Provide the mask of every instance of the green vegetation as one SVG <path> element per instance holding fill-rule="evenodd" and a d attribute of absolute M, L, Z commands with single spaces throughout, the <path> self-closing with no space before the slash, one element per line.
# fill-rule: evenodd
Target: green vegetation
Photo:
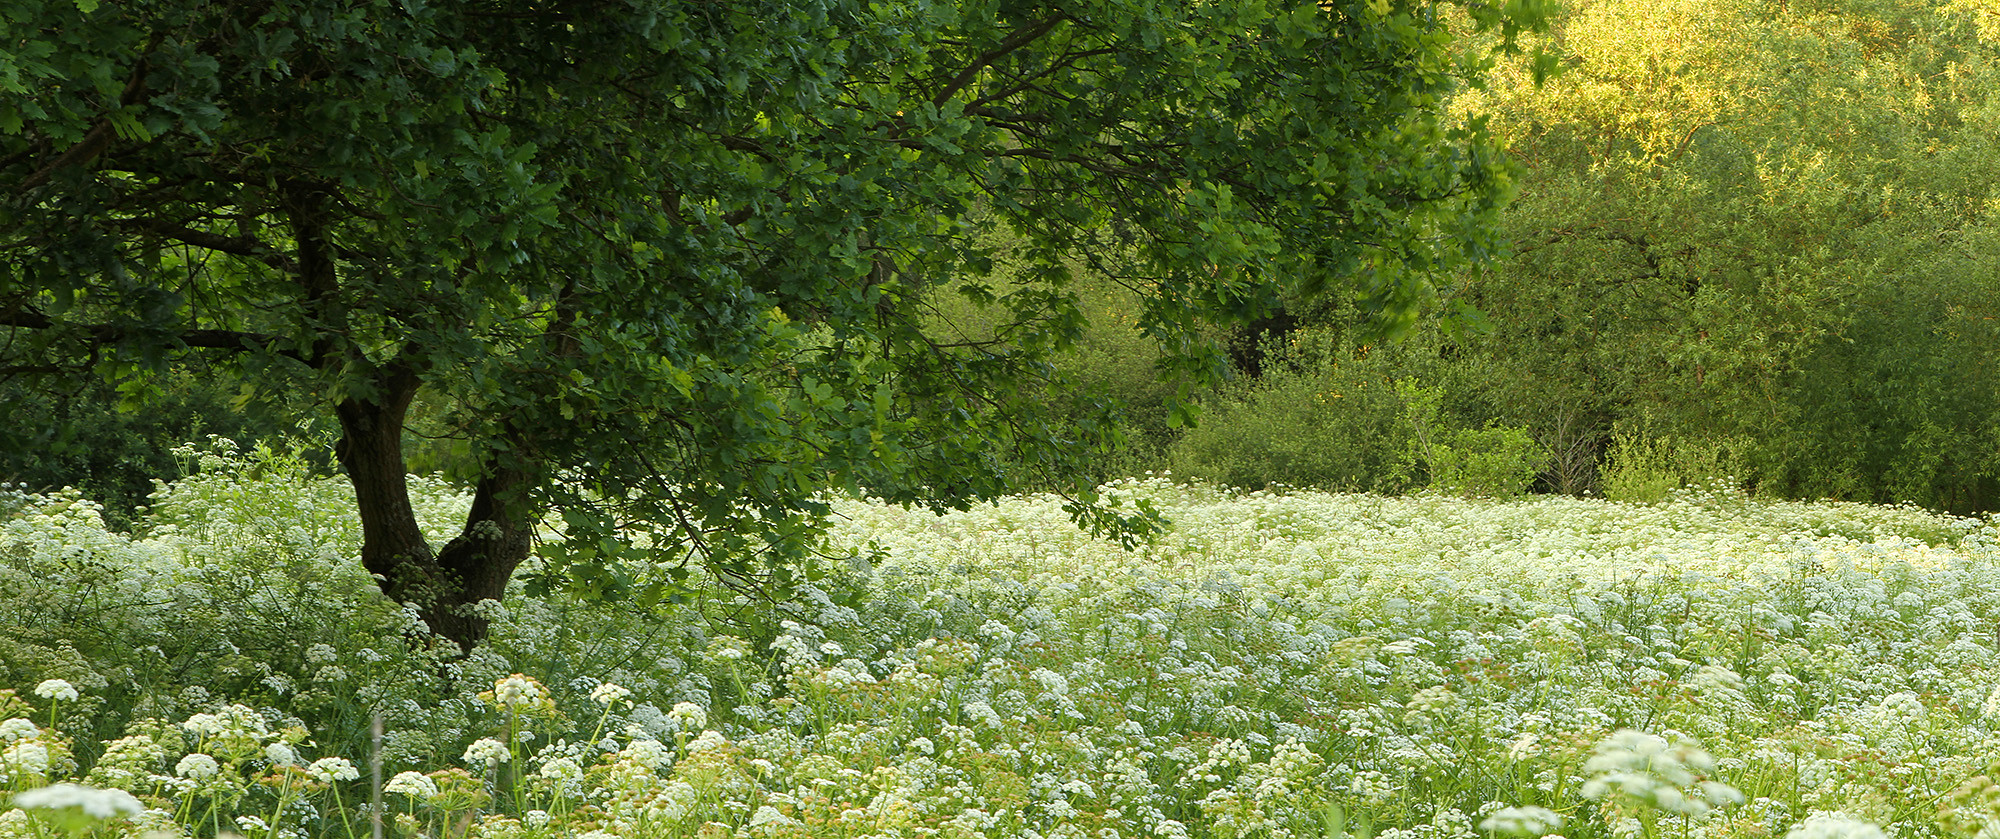
<path fill-rule="evenodd" d="M 1228 493 L 1149 479 L 1105 487 L 1108 504 L 1154 503 L 1174 521 L 1154 544 L 1132 552 L 1078 530 L 1055 497 L 1014 498 L 941 517 L 880 502 L 840 501 L 831 543 L 869 561 L 832 561 L 789 602 L 753 601 L 711 586 L 685 606 L 655 611 L 558 595 L 493 604 L 491 638 L 469 655 L 406 643 L 416 615 L 387 601 L 351 558 L 361 543 L 343 483 L 275 458 L 206 450 L 202 475 L 169 486 L 133 535 L 111 532 L 74 496 L 7 496 L 0 534 L 0 705 L 0 790 L 53 790 L 0 805 L 0 837 L 129 836 L 361 837 L 379 789 L 384 836 L 489 839 L 936 837 L 1007 839 L 1108 837 L 1461 839 L 1558 834 L 1576 839 L 1823 836 L 1964 837 L 2000 823 L 1993 798 L 2000 545 L 1987 525 L 1904 507 L 1766 502 L 1727 492 L 1683 492 L 1649 506 L 1553 496 L 1512 502 L 1421 496 Z M 453 528 L 472 498 L 439 483 L 418 482 L 412 495 L 426 527 Z"/>
<path fill-rule="evenodd" d="M 1455 113 L 1484 120 L 1525 168 L 1518 197 L 1501 216 L 1513 254 L 1461 277 L 1451 296 L 1478 311 L 1421 323 L 1388 368 L 1353 331 L 1366 310 L 1302 298 L 1291 303 L 1299 341 L 1345 340 L 1349 355 L 1325 354 L 1304 376 L 1348 380 L 1359 365 L 1378 368 L 1338 390 L 1375 393 L 1403 378 L 1442 392 L 1447 434 L 1475 433 L 1491 424 L 1524 429 L 1545 449 L 1540 490 L 1652 498 L 1717 477 L 1771 497 L 1910 503 L 1970 514 L 2000 508 L 2000 385 L 1994 360 L 2000 357 L 2000 169 L 1991 165 L 2000 117 L 2000 54 L 1990 4 L 1783 3 L 1599 1 L 1566 5 L 1546 36 L 1565 71 L 1537 86 L 1523 68 L 1502 63 L 1487 86 L 1455 97 Z M 1213 413 L 1238 434 L 1227 447 L 1202 430 L 1182 438 L 1174 465 L 1181 471 L 1254 487 L 1259 478 L 1332 487 L 1395 488 L 1395 467 L 1336 452 L 1388 447 L 1380 401 L 1323 410 L 1289 370 L 1217 395 Z M 1299 480 L 1298 456 L 1264 448 L 1263 438 L 1297 449 L 1328 440 L 1312 479 Z"/>
<path fill-rule="evenodd" d="M 322 0 L 275 4 L 32 0 L 6 6 L 0 72 L 0 373 L 74 383 L 104 379 L 129 392 L 192 357 L 235 368 L 257 398 L 314 405 L 339 428 L 338 462 L 354 487 L 363 565 L 436 631 L 469 647 L 486 632 L 474 604 L 502 597 L 546 513 L 559 512 L 569 539 L 547 544 L 538 585 L 670 600 L 696 567 L 722 569 L 741 586 L 782 591 L 814 544 L 828 487 L 946 510 L 1033 484 L 1062 488 L 1091 528 L 1137 537 L 1158 522 L 1095 504 L 1098 462 L 1124 436 L 1116 408 L 1048 397 L 1070 388 L 1056 359 L 1079 344 L 1084 324 L 1073 264 L 1130 288 L 1133 320 L 1175 388 L 1162 404 L 1169 417 L 1224 369 L 1203 330 L 1263 313 L 1281 286 L 1364 294 L 1390 321 L 1413 318 L 1441 274 L 1488 258 L 1513 171 L 1483 132 L 1445 119 L 1446 97 L 1485 62 L 1463 29 L 1508 47 L 1543 18 L 1542 4 L 1121 0 L 1058 3 L 642 0 L 619 7 Z M 411 405 L 434 406 L 448 473 L 475 492 L 466 522 L 441 534 L 424 532 L 407 496 Z M 998 339 L 937 339 L 925 298 L 945 286 L 992 313 Z"/>
<path fill-rule="evenodd" d="M 1543 88 L 1501 82 L 1461 106 L 1491 114 L 1514 154 L 1534 170 L 1506 222 L 1519 256 L 1472 284 L 1470 298 L 1485 310 L 1495 333 L 1466 351 L 1517 375 L 1496 380 L 1494 400 L 1527 417 L 1533 404 L 1566 405 L 1588 417 L 1600 443 L 1621 431 L 1685 441 L 1738 441 L 1739 478 L 1771 495 L 1910 502 L 1965 511 L 1986 509 L 1994 472 L 1988 404 L 1994 331 L 1982 322 L 2000 279 L 1993 198 L 2000 173 L 1988 164 L 1993 150 L 1995 45 L 1980 38 L 1977 12 L 1963 5 L 1811 3 L 1775 10 L 1760 3 L 1611 3 L 1577 7 L 1552 32 L 1569 53 L 1569 71 Z"/>
<path fill-rule="evenodd" d="M 1269 839 L 1941 839 L 2000 835 L 2000 534 L 1981 518 L 2000 498 L 2000 8 L 1990 0 L 1588 0 L 1550 11 L 1533 2 L 677 2 L 493 4 L 27 1 L 0 13 L 0 480 L 0 538 L 0 838 L 4 839 Z"/>

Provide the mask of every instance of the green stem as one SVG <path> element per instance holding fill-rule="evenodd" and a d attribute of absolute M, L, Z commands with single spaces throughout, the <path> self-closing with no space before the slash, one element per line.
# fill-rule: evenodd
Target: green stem
<path fill-rule="evenodd" d="M 508 746 L 511 766 L 507 771 L 508 786 L 512 805 L 516 811 L 522 810 L 523 797 L 522 782 L 523 768 L 526 757 L 518 747 L 519 715 L 511 706 L 508 711 Z M 499 767 L 495 767 L 496 772 L 501 771 Z M 496 790 L 500 786 L 496 782 Z"/>
<path fill-rule="evenodd" d="M 279 771 L 284 772 L 278 798 L 270 817 L 266 819 L 267 829 L 267 836 L 275 839 L 283 812 L 290 799 L 292 791 L 292 773 L 288 771 L 289 767 L 281 767 Z"/>
<path fill-rule="evenodd" d="M 329 782 L 329 787 L 333 796 L 336 810 L 340 815 L 343 827 L 346 833 L 347 839 L 356 839 L 356 835 L 350 818 L 341 799 L 338 782 Z"/>
<path fill-rule="evenodd" d="M 613 706 L 608 704 L 605 708 L 598 721 L 588 742 L 594 747 L 600 742 L 609 718 L 611 714 Z"/>

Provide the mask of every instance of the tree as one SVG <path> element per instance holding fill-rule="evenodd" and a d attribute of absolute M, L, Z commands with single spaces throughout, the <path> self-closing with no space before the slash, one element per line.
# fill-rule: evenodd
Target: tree
<path fill-rule="evenodd" d="M 0 319 L 9 374 L 136 381 L 190 353 L 229 354 L 262 389 L 307 391 L 331 407 L 365 535 L 361 560 L 392 598 L 416 604 L 432 630 L 468 646 L 485 632 L 469 604 L 500 598 L 548 512 L 559 510 L 567 538 L 543 547 L 542 582 L 660 596 L 702 565 L 735 582 L 786 582 L 832 487 L 942 508 L 1003 494 L 1024 468 L 1065 479 L 1082 522 L 1128 532 L 1144 522 L 1095 502 L 1089 455 L 1116 444 L 1113 425 L 1057 426 L 1043 406 L 1052 356 L 1077 338 L 1081 318 L 1065 283 L 1071 261 L 1087 263 L 1144 293 L 1139 329 L 1168 348 L 1164 370 L 1197 384 L 1222 369 L 1198 331 L 1205 322 L 1259 315 L 1282 283 L 1353 289 L 1394 319 L 1425 301 L 1431 276 L 1495 251 L 1488 223 L 1509 192 L 1509 169 L 1476 129 L 1446 127 L 1439 105 L 1460 74 L 1446 13 L 1511 37 L 1538 17 L 1535 4 L 1134 0 L 902 2 L 575 0 L 511 4 L 374 0 L 104 4 L 89 0 L 11 2 L 0 68 Z M 471 455 L 460 471 L 475 493 L 465 528 L 436 546 L 417 528 L 404 487 L 406 413 L 418 394 L 446 405 Z M 1008 319 L 992 340 L 946 341 L 921 329 L 925 290 L 992 268 L 972 219 L 992 219 L 1025 244 L 1006 288 L 973 281 L 963 291 Z"/>
<path fill-rule="evenodd" d="M 1996 487 L 1987 381 L 1993 334 L 1982 329 L 1994 290 L 1993 138 L 1995 62 L 1976 25 L 1989 19 L 1966 4 L 1823 0 L 1774 6 L 1733 0 L 1598 0 L 1567 6 L 1548 35 L 1565 53 L 1566 71 L 1544 87 L 1501 68 L 1485 91 L 1458 99 L 1458 107 L 1491 114 L 1493 128 L 1528 170 L 1502 222 L 1517 254 L 1469 283 L 1468 298 L 1488 314 L 1494 330 L 1458 348 L 1495 374 L 1488 387 L 1513 420 L 1535 423 L 1552 447 L 1591 451 L 1619 430 L 1736 445 L 1744 479 L 1784 495 L 1925 503 L 1969 512 Z"/>

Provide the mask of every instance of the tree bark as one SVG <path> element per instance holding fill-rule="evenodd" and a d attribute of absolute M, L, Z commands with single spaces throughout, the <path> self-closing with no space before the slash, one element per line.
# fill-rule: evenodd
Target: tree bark
<path fill-rule="evenodd" d="M 531 551 L 533 517 L 524 510 L 525 500 L 520 495 L 529 481 L 524 473 L 489 459 L 484 476 L 478 483 L 464 530 L 443 547 L 436 562 L 447 579 L 458 583 L 447 602 L 441 601 L 428 611 L 419 611 L 433 631 L 456 642 L 466 651 L 488 634 L 488 621 L 473 608 L 483 600 L 501 601 L 513 572 Z"/>
<path fill-rule="evenodd" d="M 402 437 L 407 410 L 421 382 L 414 371 L 405 366 L 386 368 L 376 380 L 378 392 L 374 398 L 347 398 L 334 407 L 343 435 L 335 451 L 355 490 L 358 514 L 362 525 L 362 564 L 377 579 L 385 594 L 398 601 L 417 604 L 420 609 L 437 601 L 447 588 L 431 548 L 418 523 L 408 495 Z"/>
<path fill-rule="evenodd" d="M 367 370 L 368 396 L 351 396 L 334 405 L 343 435 L 335 452 L 353 487 L 362 529 L 362 564 L 390 599 L 413 606 L 431 632 L 450 640 L 466 653 L 487 636 L 489 622 L 473 608 L 483 600 L 501 600 L 511 574 L 530 551 L 533 517 L 522 511 L 522 491 L 529 482 L 528 474 L 496 456 L 488 459 L 462 532 L 435 552 L 417 521 L 408 491 L 403 435 L 409 406 L 423 383 L 421 364 L 405 358 Z M 306 361 L 321 370 L 370 364 L 336 338 L 347 321 L 327 220 L 332 188 L 308 181 L 289 180 L 282 183 L 282 198 L 298 244 L 294 265 L 307 302 L 317 319 L 329 327 L 315 340 Z"/>
<path fill-rule="evenodd" d="M 533 516 L 525 510 L 521 494 L 530 481 L 524 471 L 506 465 L 501 458 L 488 459 L 462 532 L 434 554 L 418 523 L 408 493 L 401 437 L 408 407 L 421 382 L 416 373 L 406 366 L 386 368 L 377 379 L 379 396 L 369 399 L 349 398 L 335 407 L 344 434 L 336 452 L 355 490 L 363 535 L 362 562 L 390 599 L 414 605 L 430 631 L 455 643 L 466 653 L 486 637 L 490 623 L 474 609 L 482 600 L 502 600 L 511 574 L 530 553 Z"/>

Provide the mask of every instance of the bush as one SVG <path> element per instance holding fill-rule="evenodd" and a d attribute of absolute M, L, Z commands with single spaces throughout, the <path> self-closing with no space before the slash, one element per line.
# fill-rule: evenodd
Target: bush
<path fill-rule="evenodd" d="M 0 480 L 43 492 L 72 487 L 99 506 L 99 513 L 114 530 L 128 528 L 157 481 L 172 480 L 185 472 L 171 451 L 187 441 L 217 434 L 245 443 L 278 438 L 291 429 L 284 418 L 289 409 L 255 405 L 240 409 L 231 403 L 230 385 L 185 374 L 166 380 L 157 391 L 129 396 L 104 383 L 63 383 L 61 393 L 42 392 L 15 380 L 0 382 L 0 402 L 9 408 L 0 415 Z M 327 472 L 332 465 L 323 458 L 316 468 Z"/>
<path fill-rule="evenodd" d="M 1429 489 L 1457 495 L 1501 498 L 1516 497 L 1526 492 L 1549 459 L 1549 453 L 1527 429 L 1490 422 L 1476 428 L 1454 425 L 1441 410 L 1445 394 L 1441 387 L 1425 387 L 1410 379 L 1399 379 L 1393 388 L 1401 403 L 1402 419 L 1411 432 L 1398 465 L 1398 472 L 1414 476 L 1420 470 Z"/>
<path fill-rule="evenodd" d="M 1395 453 L 1406 448 L 1410 430 L 1398 422 L 1399 403 L 1377 360 L 1349 357 L 1314 367 L 1286 366 L 1269 368 L 1262 378 L 1236 386 L 1208 403 L 1200 423 L 1185 433 L 1169 450 L 1168 462 L 1175 473 L 1220 484 L 1255 489 L 1277 484 L 1348 491 L 1397 492 L 1406 485 L 1394 472 Z"/>
<path fill-rule="evenodd" d="M 1695 441 L 1668 436 L 1648 437 L 1629 430 L 1615 433 L 1602 471 L 1604 496 L 1612 500 L 1648 503 L 1665 501 L 1678 490 L 1693 488 L 1709 490 L 1740 490 L 1736 475 L 1741 474 L 1740 441 Z"/>

